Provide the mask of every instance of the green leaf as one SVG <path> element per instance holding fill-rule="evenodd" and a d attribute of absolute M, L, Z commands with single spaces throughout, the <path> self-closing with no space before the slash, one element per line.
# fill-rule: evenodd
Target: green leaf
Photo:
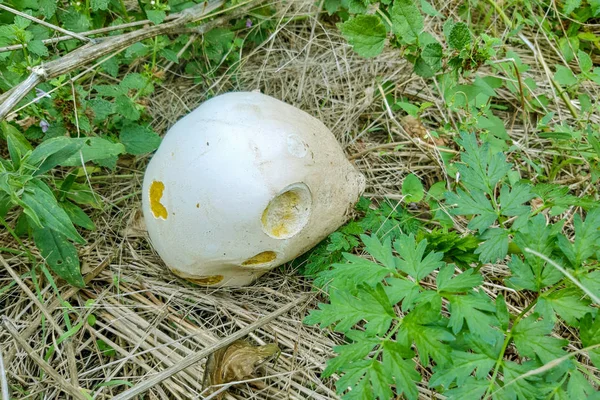
<path fill-rule="evenodd" d="M 394 271 L 378 264 L 360 257 L 345 252 L 343 256 L 347 261 L 347 263 L 341 264 L 333 264 L 331 270 L 324 271 L 319 274 L 318 281 L 324 284 L 330 283 L 334 287 L 341 289 L 352 290 L 362 283 L 373 286 L 382 281 L 383 278 Z"/>
<path fill-rule="evenodd" d="M 402 235 L 394 242 L 394 247 L 400 256 L 396 260 L 396 267 L 400 270 L 406 273 L 412 277 L 417 281 L 421 280 L 437 269 L 442 267 L 445 264 L 442 262 L 443 254 L 435 252 L 430 252 L 425 256 L 425 251 L 427 247 L 427 240 L 421 240 L 417 245 L 414 234 Z"/>
<path fill-rule="evenodd" d="M 504 332 L 508 329 L 510 319 L 510 315 L 503 295 L 499 294 L 496 299 L 496 315 L 500 323 L 500 326 Z"/>
<path fill-rule="evenodd" d="M 509 237 L 509 233 L 506 229 L 492 228 L 485 231 L 480 237 L 485 240 L 473 253 L 479 254 L 479 260 L 483 263 L 487 263 L 489 262 L 494 263 L 499 259 L 504 259 L 508 253 Z"/>
<path fill-rule="evenodd" d="M 524 289 L 528 290 L 537 291 L 541 288 L 540 287 L 535 275 L 529 264 L 524 262 L 522 259 L 515 255 L 512 255 L 511 261 L 508 264 L 512 274 L 508 281 L 515 287 L 519 289 Z"/>
<path fill-rule="evenodd" d="M 495 364 L 496 360 L 491 358 L 487 354 L 482 354 L 453 350 L 451 356 L 452 362 L 452 366 L 438 367 L 433 368 L 435 372 L 428 384 L 431 388 L 441 385 L 449 389 L 454 381 L 458 387 L 462 387 L 470 378 L 474 370 L 478 379 L 484 379 L 491 370 Z"/>
<path fill-rule="evenodd" d="M 573 73 L 571 69 L 561 65 L 556 65 L 556 72 L 553 79 L 561 85 L 566 86 L 570 86 L 576 84 L 578 81 L 576 77 Z"/>
<path fill-rule="evenodd" d="M 40 175 L 65 162 L 79 152 L 82 148 L 85 142 L 80 139 L 61 136 L 44 141 L 34 149 L 27 162 L 36 168 L 34 175 Z"/>
<path fill-rule="evenodd" d="M 330 304 L 319 303 L 319 309 L 311 311 L 304 322 L 310 325 L 318 324 L 323 328 L 331 325 L 335 325 L 334 331 L 345 333 L 360 321 L 367 320 L 365 327 L 367 333 L 381 335 L 388 330 L 395 315 L 382 285 L 372 288 L 364 286 L 354 297 L 346 291 L 332 289 L 330 295 Z"/>
<path fill-rule="evenodd" d="M 422 49 L 421 53 L 421 57 L 428 66 L 435 72 L 439 71 L 442 67 L 443 51 L 441 44 L 437 42 L 432 42 L 434 43 L 429 43 Z"/>
<path fill-rule="evenodd" d="M 408 202 L 419 202 L 423 199 L 424 195 L 424 190 L 423 186 L 421 182 L 417 176 L 413 174 L 408 174 L 404 179 L 402 185 L 402 194 Z"/>
<path fill-rule="evenodd" d="M 581 70 L 585 73 L 591 71 L 593 67 L 593 62 L 590 56 L 586 53 L 578 49 L 577 56 Z"/>
<path fill-rule="evenodd" d="M 27 48 L 31 53 L 36 55 L 40 57 L 47 57 L 49 54 L 48 50 L 44 44 L 41 40 L 33 40 L 28 43 L 27 44 Z"/>
<path fill-rule="evenodd" d="M 137 121 L 140 117 L 140 113 L 136 107 L 136 103 L 131 99 L 125 95 L 120 95 L 115 98 L 115 108 L 117 113 L 132 121 Z"/>
<path fill-rule="evenodd" d="M 69 217 L 72 223 L 85 229 L 94 231 L 96 229 L 95 225 L 88 215 L 78 206 L 68 201 L 58 203 L 65 211 Z"/>
<path fill-rule="evenodd" d="M 595 345 L 600 344 L 600 316 L 596 315 L 595 319 L 590 312 L 581 320 L 580 327 L 580 336 L 583 347 L 589 347 Z M 600 368 L 600 348 L 596 348 L 588 351 L 591 360 L 596 367 L 596 368 Z"/>
<path fill-rule="evenodd" d="M 90 0 L 90 5 L 93 11 L 102 10 L 107 10 L 110 3 L 110 0 Z"/>
<path fill-rule="evenodd" d="M 481 274 L 472 269 L 467 270 L 463 273 L 457 275 L 453 277 L 454 272 L 454 268 L 451 264 L 441 268 L 436 278 L 436 282 L 439 292 L 448 293 L 458 293 L 471 291 L 475 287 L 480 286 L 483 282 L 483 278 Z"/>
<path fill-rule="evenodd" d="M 148 84 L 148 80 L 142 75 L 138 73 L 128 73 L 122 80 L 118 85 L 124 89 L 122 92 L 125 93 L 129 90 L 135 89 L 138 90 L 142 89 Z"/>
<path fill-rule="evenodd" d="M 424 0 L 420 0 L 421 8 L 423 12 L 430 16 L 437 17 L 441 16 L 441 13 L 436 10 L 428 1 Z"/>
<path fill-rule="evenodd" d="M 77 287 L 84 287 L 85 283 L 81 274 L 80 269 L 79 258 L 75 246 L 67 240 L 67 238 L 56 231 L 49 228 L 36 228 L 34 223 L 30 222 L 30 224 L 33 228 L 33 237 L 36 245 L 49 266 L 59 277 L 65 280 L 70 284 Z"/>
<path fill-rule="evenodd" d="M 411 309 L 414 305 L 418 296 L 421 291 L 421 287 L 415 282 L 406 279 L 393 277 L 395 278 L 387 278 L 387 286 L 384 287 L 391 304 L 396 304 L 402 301 L 402 310 L 406 312 Z"/>
<path fill-rule="evenodd" d="M 372 351 L 374 347 L 380 344 L 380 339 L 368 336 L 364 331 L 349 331 L 347 334 L 348 339 L 353 341 L 353 343 L 346 344 L 333 347 L 333 351 L 338 354 L 337 356 L 327 361 L 327 366 L 320 377 L 326 378 L 337 372 L 340 372 L 343 368 L 351 363 L 358 362 L 362 360 Z"/>
<path fill-rule="evenodd" d="M 497 324 L 497 320 L 494 314 L 496 309 L 487 295 L 480 292 L 473 292 L 466 295 L 454 295 L 448 296 L 450 304 L 450 315 L 449 326 L 455 335 L 461 331 L 463 327 L 463 323 L 466 322 L 470 332 L 488 343 L 493 343 L 495 336 L 490 331 L 492 330 L 491 326 Z"/>
<path fill-rule="evenodd" d="M 583 293 L 578 289 L 570 288 L 566 288 L 557 291 L 551 292 L 548 296 L 542 297 L 540 301 L 543 300 L 548 303 L 553 310 L 557 314 L 567 323 L 572 326 L 578 326 L 578 320 L 582 318 L 586 313 L 591 312 L 592 308 L 590 307 L 591 301 L 585 297 Z"/>
<path fill-rule="evenodd" d="M 54 16 L 55 13 L 57 8 L 57 4 L 56 0 L 39 0 L 38 7 L 39 13 L 48 19 L 49 19 Z"/>
<path fill-rule="evenodd" d="M 537 315 L 531 315 L 520 321 L 512 330 L 515 344 L 519 353 L 523 356 L 534 359 L 537 357 L 544 364 L 545 364 L 563 356 L 567 353 L 561 348 L 569 344 L 568 340 L 558 339 L 548 336 L 552 331 L 554 325 L 552 321 L 542 320 L 537 320 Z"/>
<path fill-rule="evenodd" d="M 156 25 L 157 25 L 163 22 L 166 17 L 166 15 L 165 11 L 161 10 L 146 10 L 146 14 L 148 19 L 154 23 Z"/>
<path fill-rule="evenodd" d="M 517 183 L 509 190 L 508 186 L 504 185 L 501 189 L 499 199 L 502 216 L 519 216 L 524 215 L 530 212 L 530 206 L 524 205 L 522 203 L 526 202 L 536 197 L 531 191 L 531 186 L 527 184 Z"/>
<path fill-rule="evenodd" d="M 395 35 L 402 41 L 409 44 L 416 41 L 424 26 L 424 19 L 413 0 L 395 0 L 390 13 L 392 24 L 392 29 Z"/>
<path fill-rule="evenodd" d="M 50 229 L 65 236 L 69 239 L 81 244 L 85 244 L 85 240 L 81 237 L 72 224 L 70 219 L 64 210 L 60 208 L 54 196 L 49 188 L 41 181 L 37 179 L 32 179 L 26 183 L 21 199 L 25 207 L 24 211 L 30 218 L 34 222 L 33 227 L 46 229 Z"/>
<path fill-rule="evenodd" d="M 88 107 L 93 111 L 94 115 L 94 121 L 103 121 L 109 116 L 115 113 L 114 104 L 104 99 L 98 97 L 88 101 Z"/>
<path fill-rule="evenodd" d="M 485 379 L 476 379 L 473 377 L 468 377 L 463 384 L 444 393 L 447 397 L 448 400 L 480 399 L 485 393 L 489 386 L 489 381 Z"/>
<path fill-rule="evenodd" d="M 582 0 L 566 0 L 563 5 L 563 12 L 568 15 L 572 13 L 573 11 L 581 6 Z"/>
<path fill-rule="evenodd" d="M 134 155 L 142 155 L 153 151 L 157 149 L 161 142 L 161 139 L 151 128 L 129 123 L 122 127 L 119 137 L 120 142 L 125 146 L 127 153 Z"/>
<path fill-rule="evenodd" d="M 66 13 L 61 14 L 61 20 L 64 25 L 64 28 L 74 32 L 81 32 L 89 30 L 90 26 L 90 22 L 85 15 L 79 12 L 74 8 L 70 7 Z"/>
<path fill-rule="evenodd" d="M 360 235 L 361 240 L 365 245 L 365 250 L 379 262 L 384 266 L 390 270 L 393 270 L 395 267 L 395 258 L 392 252 L 391 240 L 388 238 L 384 239 L 382 243 L 375 235 L 370 236 L 366 235 Z"/>
<path fill-rule="evenodd" d="M 217 28 L 211 30 L 204 35 L 204 49 L 209 59 L 215 63 L 220 62 L 223 57 L 229 50 L 233 44 L 233 41 L 236 35 L 231 30 L 223 28 Z"/>
<path fill-rule="evenodd" d="M 463 49 L 472 42 L 471 32 L 466 24 L 462 22 L 458 22 L 452 26 L 448 36 L 448 44 L 450 48 L 461 51 Z"/>
<path fill-rule="evenodd" d="M 386 31 L 385 27 L 379 18 L 374 15 L 358 15 L 341 24 L 337 24 L 342 34 L 348 42 L 359 55 L 366 58 L 378 56 L 383 50 L 386 39 Z"/>
<path fill-rule="evenodd" d="M 91 161 L 97 163 L 108 158 L 115 156 L 115 157 L 125 152 L 125 147 L 119 143 L 114 143 L 106 139 L 98 137 L 90 137 L 86 138 L 82 138 L 76 139 L 84 142 L 79 152 L 61 163 L 64 166 L 80 166 L 84 163 Z"/>
<path fill-rule="evenodd" d="M 468 228 L 474 230 L 484 231 L 494 224 L 498 216 L 490 201 L 481 190 L 477 190 L 471 191 L 470 193 L 466 192 L 461 189 L 457 189 L 456 193 L 448 192 L 446 195 L 447 205 L 455 205 L 457 206 L 449 211 L 456 215 L 474 215 L 474 217 L 468 224 Z"/>
<path fill-rule="evenodd" d="M 402 355 L 406 352 L 398 343 L 390 341 L 385 341 L 383 345 L 383 349 L 382 353 L 384 369 L 388 376 L 392 376 L 396 385 L 396 390 L 398 395 L 405 394 L 406 398 L 413 400 L 417 400 L 419 392 L 415 383 L 421 380 L 421 376 L 416 370 L 416 365 L 414 361 L 410 359 L 404 359 Z"/>

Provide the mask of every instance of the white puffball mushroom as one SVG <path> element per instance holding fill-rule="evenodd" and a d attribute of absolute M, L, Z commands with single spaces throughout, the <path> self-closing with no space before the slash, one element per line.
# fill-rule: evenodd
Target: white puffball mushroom
<path fill-rule="evenodd" d="M 168 131 L 146 170 L 143 185 L 143 213 L 151 243 L 171 271 L 181 277 L 200 285 L 221 286 L 239 286 L 249 284 L 271 269 L 295 258 L 310 249 L 345 222 L 350 211 L 364 189 L 365 179 L 346 158 L 334 135 L 317 119 L 292 106 L 268 96 L 254 92 L 232 92 L 212 98 L 180 120 Z"/>

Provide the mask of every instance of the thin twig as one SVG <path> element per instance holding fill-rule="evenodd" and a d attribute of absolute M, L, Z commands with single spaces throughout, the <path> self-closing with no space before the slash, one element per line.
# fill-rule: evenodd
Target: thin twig
<path fill-rule="evenodd" d="M 89 400 L 82 392 L 81 389 L 75 386 L 63 378 L 60 374 L 38 355 L 35 351 L 19 333 L 8 317 L 2 316 L 3 325 L 7 331 L 8 331 L 18 344 L 41 369 L 52 378 L 63 391 L 80 400 Z"/>
<path fill-rule="evenodd" d="M 146 39 L 169 33 L 186 24 L 198 21 L 223 4 L 225 0 L 211 0 L 182 11 L 174 21 L 149 27 L 133 32 L 107 38 L 96 44 L 83 46 L 60 58 L 49 62 L 41 66 L 34 67 L 30 76 L 23 82 L 18 85 L 7 95 L 0 96 L 0 101 L 4 101 L 0 105 L 0 120 L 4 119 L 11 110 L 38 84 L 67 73 L 83 66 L 96 59 Z M 253 4 L 259 0 L 253 0 Z"/>
<path fill-rule="evenodd" d="M 305 302 L 310 295 L 305 293 L 304 295 L 242 329 L 225 339 L 195 354 L 192 354 L 186 357 L 178 363 L 158 373 L 147 380 L 124 392 L 114 397 L 113 400 L 127 400 L 131 399 L 172 376 L 198 362 L 218 350 L 242 338 L 255 330 L 268 323 L 300 304 Z"/>
<path fill-rule="evenodd" d="M 19 11 L 11 8 L 0 3 L 0 8 L 10 12 L 14 14 L 30 20 L 54 30 L 60 32 L 73 38 L 75 38 L 85 42 L 90 42 L 94 44 L 95 40 L 81 35 L 62 28 L 39 19 Z"/>

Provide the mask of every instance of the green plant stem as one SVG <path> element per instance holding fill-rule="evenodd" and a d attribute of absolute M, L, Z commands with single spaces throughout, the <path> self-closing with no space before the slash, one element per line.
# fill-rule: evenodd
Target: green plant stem
<path fill-rule="evenodd" d="M 504 355 L 512 339 L 512 332 L 516 326 L 529 310 L 531 310 L 537 303 L 537 298 L 529 304 L 526 308 L 522 310 L 513 323 L 512 328 L 506 333 L 506 337 L 494 367 L 494 371 L 491 378 L 490 383 L 483 398 L 485 400 L 489 398 L 495 384 L 497 376 L 499 372 L 500 367 L 504 359 Z"/>
<path fill-rule="evenodd" d="M 125 17 L 125 21 L 128 22 L 130 21 L 130 18 L 127 11 L 126 6 L 124 2 L 124 0 L 119 0 L 120 5 L 122 9 L 123 13 Z"/>

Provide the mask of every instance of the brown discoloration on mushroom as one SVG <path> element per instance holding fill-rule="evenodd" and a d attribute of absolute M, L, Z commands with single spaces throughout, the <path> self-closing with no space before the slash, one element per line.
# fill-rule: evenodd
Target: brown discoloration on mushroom
<path fill-rule="evenodd" d="M 168 216 L 168 212 L 165 206 L 161 202 L 162 197 L 165 189 L 164 183 L 160 181 L 153 181 L 150 186 L 149 193 L 150 207 L 155 218 L 161 218 L 166 220 Z"/>

